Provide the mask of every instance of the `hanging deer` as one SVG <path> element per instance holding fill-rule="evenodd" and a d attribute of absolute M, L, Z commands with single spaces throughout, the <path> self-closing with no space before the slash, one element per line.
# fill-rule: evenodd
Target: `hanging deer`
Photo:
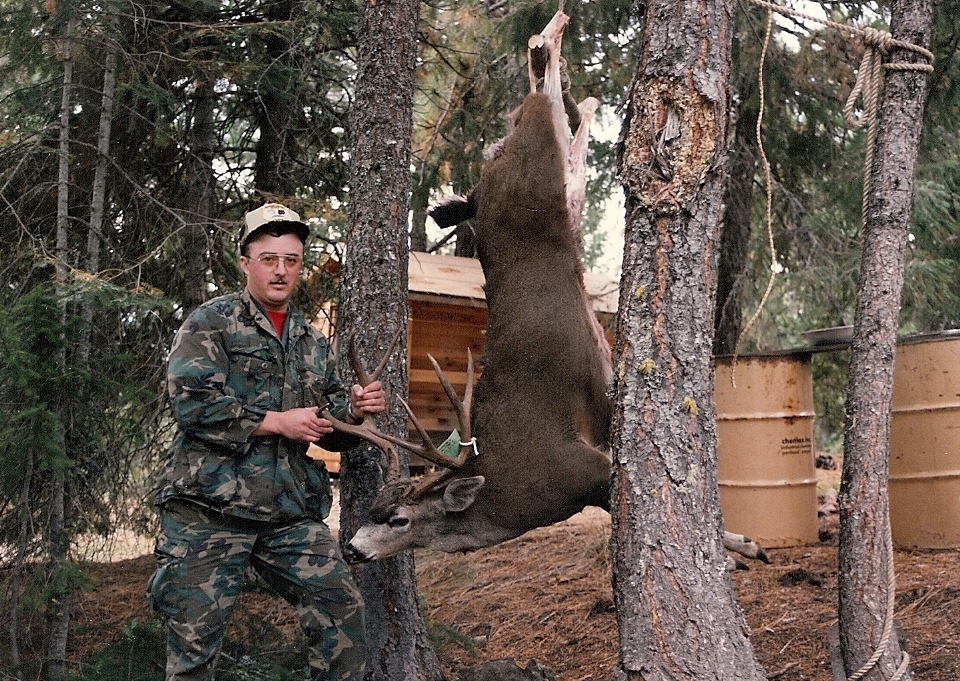
<path fill-rule="evenodd" d="M 541 34 L 530 39 L 530 94 L 511 116 L 512 130 L 493 150 L 483 168 L 480 182 L 468 196 L 435 208 L 431 214 L 443 228 L 472 217 L 489 313 L 482 373 L 474 388 L 472 359 L 467 370 L 468 382 L 462 402 L 434 360 L 434 369 L 458 415 L 462 451 L 454 460 L 437 451 L 411 411 L 406 407 L 424 444 L 412 445 L 375 430 L 369 421 L 355 427 L 333 420 L 337 429 L 363 437 L 386 451 L 389 463 L 385 484 L 370 510 L 371 521 L 359 529 L 345 549 L 348 560 L 360 561 L 384 558 L 414 547 L 452 552 L 478 549 L 514 538 L 532 529 L 564 520 L 591 504 L 609 510 L 611 465 L 610 448 L 611 401 L 608 393 L 611 377 L 610 350 L 584 290 L 579 225 L 585 190 L 587 138 L 598 101 L 590 97 L 574 109 L 561 81 L 560 42 L 569 17 L 558 11 Z M 400 478 L 396 444 L 445 469 L 414 483 Z M 724 545 L 747 556 L 765 558 L 761 549 L 747 539 L 727 532 Z M 353 362 L 360 380 L 372 380 Z M 544 92 L 536 91 L 542 75 Z M 575 123 L 572 142 L 568 128 Z"/>

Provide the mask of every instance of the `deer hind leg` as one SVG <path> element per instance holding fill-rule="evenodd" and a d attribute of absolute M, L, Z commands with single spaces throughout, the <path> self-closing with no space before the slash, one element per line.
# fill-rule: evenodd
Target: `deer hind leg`
<path fill-rule="evenodd" d="M 563 91 L 560 69 L 561 44 L 563 33 L 569 21 L 569 16 L 558 10 L 539 34 L 530 37 L 528 41 L 528 70 L 531 94 L 537 92 L 537 85 L 541 77 L 544 79 L 544 92 L 552 99 L 562 100 Z"/>
<path fill-rule="evenodd" d="M 562 109 L 563 89 L 560 66 L 561 48 L 563 33 L 569 21 L 569 17 L 561 11 L 558 11 L 539 35 L 543 37 L 548 56 L 544 77 L 544 93 L 551 101 L 560 104 Z"/>
<path fill-rule="evenodd" d="M 538 70 L 543 69 L 544 93 L 550 102 L 554 129 L 562 157 L 566 158 L 569 148 L 569 122 L 564 104 L 564 95 L 561 71 L 561 45 L 563 33 L 569 21 L 569 17 L 561 11 L 558 11 L 539 34 L 531 37 L 528 43 L 528 64 L 531 92 L 535 94 L 538 80 Z M 542 51 L 546 51 L 545 64 Z"/>
<path fill-rule="evenodd" d="M 762 547 L 745 535 L 724 531 L 723 536 L 723 542 L 724 548 L 747 558 L 756 559 L 766 563 L 770 562 L 769 558 Z M 728 558 L 728 570 L 732 564 L 738 567 L 746 567 L 738 561 Z"/>
<path fill-rule="evenodd" d="M 580 228 L 586 192 L 587 154 L 591 121 L 600 104 L 599 100 L 593 97 L 587 97 L 578 106 L 580 121 L 568 153 L 566 178 L 567 201 L 571 224 L 571 228 L 578 243 L 580 239 Z"/>
<path fill-rule="evenodd" d="M 596 98 L 589 97 L 578 105 L 580 121 L 569 150 L 566 177 L 566 195 L 569 220 L 574 242 L 581 251 L 577 255 L 582 262 L 582 242 L 581 231 L 582 211 L 585 204 L 587 157 L 590 123 L 600 103 Z M 584 287 L 581 287 L 581 298 L 587 317 L 591 321 L 593 334 L 604 361 L 605 376 L 608 382 L 612 380 L 612 350 L 603 328 L 593 311 L 593 307 Z"/>

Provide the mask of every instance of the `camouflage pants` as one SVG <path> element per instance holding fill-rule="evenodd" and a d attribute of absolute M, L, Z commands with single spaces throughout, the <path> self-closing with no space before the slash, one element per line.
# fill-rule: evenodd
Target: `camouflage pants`
<path fill-rule="evenodd" d="M 167 681 L 212 681 L 227 622 L 239 594 L 248 562 L 282 597 L 295 606 L 310 648 L 311 677 L 316 681 L 330 680 L 361 681 L 365 671 L 363 603 L 337 545 L 325 524 L 307 519 L 292 525 L 256 522 L 223 515 L 188 502 L 173 500 L 163 505 L 155 552 L 158 566 L 147 588 L 153 608 L 167 618 Z"/>

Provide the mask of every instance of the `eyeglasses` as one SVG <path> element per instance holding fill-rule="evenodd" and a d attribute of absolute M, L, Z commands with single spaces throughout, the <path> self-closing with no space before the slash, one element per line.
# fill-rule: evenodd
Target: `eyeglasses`
<path fill-rule="evenodd" d="M 273 253 L 262 253 L 254 258 L 259 264 L 269 269 L 275 269 L 278 263 L 282 262 L 284 266 L 287 270 L 296 270 L 301 268 L 303 261 L 302 257 L 294 255 L 281 255 Z"/>

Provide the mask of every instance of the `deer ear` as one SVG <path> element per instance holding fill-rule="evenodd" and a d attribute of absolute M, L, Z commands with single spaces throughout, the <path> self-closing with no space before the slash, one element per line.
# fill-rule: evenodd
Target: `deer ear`
<path fill-rule="evenodd" d="M 465 510 L 474 502 L 479 491 L 485 483 L 484 476 L 475 476 L 451 481 L 446 487 L 444 491 L 442 500 L 443 504 L 443 510 L 446 512 L 460 512 Z"/>
<path fill-rule="evenodd" d="M 464 197 L 456 196 L 448 199 L 431 209 L 428 213 L 440 228 L 448 228 L 476 216 L 476 206 L 472 191 L 468 196 Z"/>

